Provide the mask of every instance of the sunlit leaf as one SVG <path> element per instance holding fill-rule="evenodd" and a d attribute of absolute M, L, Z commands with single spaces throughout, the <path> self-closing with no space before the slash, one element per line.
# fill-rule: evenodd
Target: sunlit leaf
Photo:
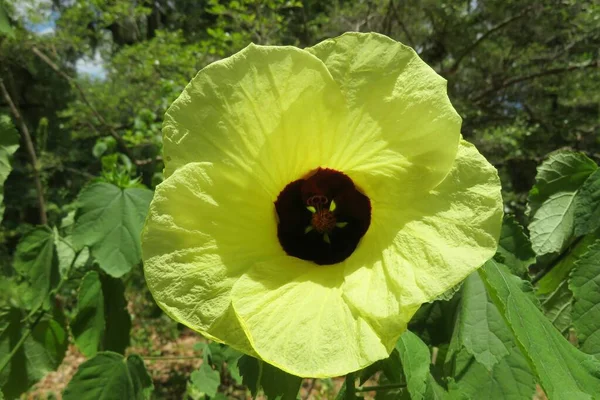
<path fill-rule="evenodd" d="M 141 231 L 152 195 L 151 190 L 140 188 L 127 188 L 123 189 L 109 183 L 94 183 L 83 189 L 78 197 L 79 207 L 72 236 L 74 244 L 78 247 L 89 246 L 91 253 L 102 269 L 112 276 L 119 277 L 127 272 L 141 260 L 140 237 Z"/>
<path fill-rule="evenodd" d="M 480 274 L 493 301 L 500 311 L 516 339 L 517 343 L 530 364 L 546 394 L 551 399 L 567 400 L 572 399 L 593 399 L 592 395 L 600 390 L 600 361 L 580 351 L 570 344 L 532 302 L 526 294 L 520 289 L 515 276 L 511 275 L 506 267 L 490 259 L 480 270 Z"/>
<path fill-rule="evenodd" d="M 197 371 L 192 372 L 190 378 L 195 387 L 199 390 L 204 393 L 211 398 L 216 396 L 220 383 L 220 374 L 218 370 L 212 369 L 208 363 L 203 363 Z"/>
<path fill-rule="evenodd" d="M 134 354 L 127 357 L 111 352 L 101 352 L 94 357 L 81 364 L 63 393 L 63 400 L 80 400 L 84 399 L 105 400 L 140 400 L 149 399 L 153 388 L 152 380 L 146 369 L 140 356 Z"/>
<path fill-rule="evenodd" d="M 478 274 L 474 273 L 465 280 L 462 291 L 460 312 L 457 319 L 457 330 L 458 340 L 470 354 L 474 356 L 477 362 L 481 364 L 489 371 L 500 361 L 509 354 L 510 344 L 512 339 L 512 335 L 494 304 L 488 301 L 487 291 Z"/>
<path fill-rule="evenodd" d="M 574 231 L 574 199 L 583 182 L 598 168 L 594 162 L 581 153 L 562 151 L 553 153 L 538 169 L 538 173 L 536 177 L 536 184 L 530 193 L 529 200 L 530 217 L 533 217 L 529 226 L 533 251 L 539 256 L 559 252 L 565 248 L 572 238 Z"/>

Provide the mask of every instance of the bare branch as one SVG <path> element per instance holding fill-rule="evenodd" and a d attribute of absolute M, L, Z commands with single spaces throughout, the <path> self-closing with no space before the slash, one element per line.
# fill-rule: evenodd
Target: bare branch
<path fill-rule="evenodd" d="M 94 107 L 87 98 L 84 91 L 77 81 L 60 69 L 60 67 L 52 61 L 52 60 L 36 47 L 32 47 L 32 52 L 34 53 L 57 73 L 65 79 L 76 88 L 79 93 L 82 100 L 92 112 L 94 115 L 100 122 L 110 133 L 110 134 L 117 142 L 122 151 L 137 165 L 137 161 L 135 157 L 125 141 Z"/>
<path fill-rule="evenodd" d="M 549 69 L 547 70 L 527 75 L 507 80 L 498 85 L 495 86 L 473 99 L 474 102 L 479 102 L 490 94 L 522 82 L 528 81 L 540 77 L 559 74 L 577 70 L 581 70 L 591 68 L 600 68 L 600 60 L 582 64 L 575 64 L 565 67 Z"/>
<path fill-rule="evenodd" d="M 463 59 L 482 43 L 486 39 L 495 32 L 503 28 L 508 25 L 512 22 L 526 15 L 530 11 L 532 10 L 533 6 L 525 7 L 519 14 L 513 16 L 506 19 L 494 26 L 484 33 L 467 48 L 456 60 L 453 65 L 445 72 L 449 74 L 455 73 Z"/>
<path fill-rule="evenodd" d="M 408 44 L 410 47 L 414 47 L 415 42 L 414 41 L 411 34 L 410 33 L 407 28 L 400 16 L 400 14 L 396 7 L 396 6 L 393 0 L 390 0 L 390 6 L 395 17 L 399 25 L 406 36 Z"/>
<path fill-rule="evenodd" d="M 1 78 L 0 80 L 0 89 L 2 92 L 4 98 L 15 118 L 19 126 L 21 134 L 25 143 L 28 154 L 33 167 L 33 175 L 36 188 L 39 211 L 40 222 L 43 226 L 47 224 L 47 217 L 42 185 L 40 177 L 40 168 L 28 128 L 19 111 L 12 99 Z"/>

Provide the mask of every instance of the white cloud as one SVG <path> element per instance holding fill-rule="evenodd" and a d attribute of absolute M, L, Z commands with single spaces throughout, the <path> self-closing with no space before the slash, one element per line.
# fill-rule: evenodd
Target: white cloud
<path fill-rule="evenodd" d="M 92 78 L 103 80 L 106 78 L 106 71 L 103 60 L 98 52 L 96 52 L 93 59 L 88 57 L 81 58 L 77 60 L 76 65 L 76 70 L 78 74 L 82 75 L 86 75 Z"/>

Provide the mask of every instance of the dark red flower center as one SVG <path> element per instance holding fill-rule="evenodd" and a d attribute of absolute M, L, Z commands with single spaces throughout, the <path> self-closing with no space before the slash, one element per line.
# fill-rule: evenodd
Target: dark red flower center
<path fill-rule="evenodd" d="M 323 265 L 339 263 L 351 255 L 370 225 L 371 207 L 369 199 L 356 188 L 352 180 L 346 175 L 336 170 L 319 168 L 316 172 L 306 178 L 291 182 L 282 190 L 275 202 L 275 207 L 279 218 L 278 229 L 278 238 L 282 247 L 289 255 Z"/>

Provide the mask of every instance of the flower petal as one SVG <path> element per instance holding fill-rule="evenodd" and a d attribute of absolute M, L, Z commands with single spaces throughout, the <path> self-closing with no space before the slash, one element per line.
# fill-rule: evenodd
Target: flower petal
<path fill-rule="evenodd" d="M 234 286 L 232 294 L 234 308 L 251 343 L 260 358 L 273 365 L 292 374 L 304 377 L 329 377 L 342 375 L 357 370 L 389 355 L 389 350 L 381 342 L 374 329 L 345 302 L 340 287 L 343 283 L 343 269 L 336 266 L 320 266 L 288 256 L 281 257 L 254 266 Z"/>
<path fill-rule="evenodd" d="M 178 169 L 156 188 L 142 236 L 142 249 L 146 281 L 158 305 L 172 318 L 216 340 L 225 342 L 247 353 L 253 353 L 244 335 L 231 308 L 230 291 L 235 281 L 244 271 L 257 262 L 285 254 L 277 241 L 277 229 L 272 200 L 266 193 L 255 186 L 253 177 L 240 170 L 215 166 L 209 163 L 189 163 Z"/>
<path fill-rule="evenodd" d="M 446 93 L 446 81 L 421 60 L 412 49 L 381 34 L 347 33 L 337 38 L 326 40 L 307 50 L 323 61 L 335 80 L 339 83 L 346 98 L 350 112 L 348 136 L 345 141 L 339 143 L 352 158 L 346 162 L 342 171 L 352 176 L 356 183 L 379 201 L 384 201 L 391 190 L 402 192 L 404 196 L 429 190 L 441 182 L 452 166 L 459 142 L 461 119 L 452 106 Z M 398 185 L 395 189 L 385 184 L 388 176 L 396 177 Z"/>
<path fill-rule="evenodd" d="M 242 169 L 253 176 L 257 185 L 270 194 L 272 202 L 286 185 L 320 166 L 335 166 L 336 144 L 345 141 L 346 104 L 338 85 L 320 60 L 306 51 L 292 47 L 268 47 L 252 45 L 226 59 L 214 63 L 201 70 L 167 111 L 163 129 L 166 166 L 164 176 L 169 176 L 176 169 L 190 162 L 203 161 Z"/>
<path fill-rule="evenodd" d="M 384 343 L 394 342 L 416 306 L 432 300 L 459 283 L 491 257 L 496 251 L 503 215 L 499 179 L 496 171 L 477 150 L 473 145 L 463 140 L 460 144 L 454 165 L 445 179 L 427 195 L 415 200 L 399 203 L 394 207 L 374 207 L 371 226 L 356 251 L 345 263 L 345 283 L 342 289 L 347 300 L 370 324 L 380 323 L 378 333 Z M 387 286 L 387 291 L 380 289 Z"/>

